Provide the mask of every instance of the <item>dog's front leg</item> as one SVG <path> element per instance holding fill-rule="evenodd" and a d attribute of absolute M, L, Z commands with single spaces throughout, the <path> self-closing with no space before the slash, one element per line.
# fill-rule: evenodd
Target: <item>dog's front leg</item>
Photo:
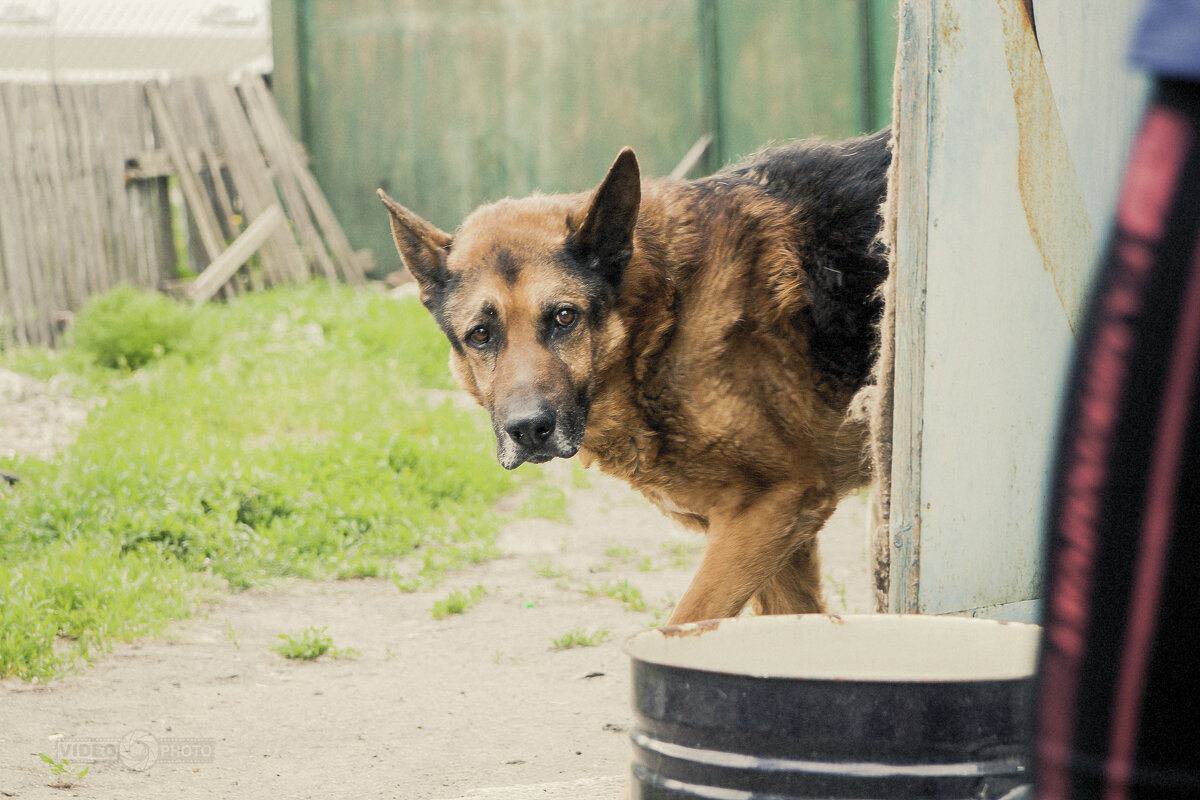
<path fill-rule="evenodd" d="M 698 570 L 670 618 L 670 624 L 736 616 L 760 590 L 774 599 L 763 606 L 770 613 L 822 611 L 820 579 L 816 556 L 816 535 L 836 506 L 836 496 L 827 483 L 806 486 L 777 486 L 750 499 L 739 498 L 710 514 L 706 549 Z"/>

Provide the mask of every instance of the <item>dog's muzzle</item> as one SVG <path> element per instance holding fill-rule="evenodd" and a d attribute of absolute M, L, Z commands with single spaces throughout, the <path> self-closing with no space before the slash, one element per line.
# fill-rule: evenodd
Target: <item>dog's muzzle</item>
<path fill-rule="evenodd" d="M 583 423 L 575 418 L 582 415 L 571 413 L 560 414 L 547 405 L 539 404 L 511 410 L 502 421 L 493 420 L 498 445 L 497 456 L 499 463 L 507 469 L 513 469 L 525 462 L 544 463 L 557 457 L 569 458 L 575 455 L 582 441 Z"/>

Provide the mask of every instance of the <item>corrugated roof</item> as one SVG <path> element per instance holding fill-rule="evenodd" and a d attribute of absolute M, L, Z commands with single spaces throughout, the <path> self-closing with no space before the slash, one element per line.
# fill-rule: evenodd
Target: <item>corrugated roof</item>
<path fill-rule="evenodd" d="M 269 0 L 25 0 L 0 0 L 0 80 L 44 80 L 75 81 L 149 78 L 161 75 L 204 74 L 250 70 L 263 73 L 271 70 Z"/>

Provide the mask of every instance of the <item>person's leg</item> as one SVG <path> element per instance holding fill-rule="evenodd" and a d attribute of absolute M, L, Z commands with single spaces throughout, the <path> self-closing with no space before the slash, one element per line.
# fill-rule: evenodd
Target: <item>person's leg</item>
<path fill-rule="evenodd" d="M 1048 524 L 1047 585 L 1037 736 L 1037 796 L 1046 800 L 1073 798 L 1200 797 L 1200 544 L 1200 84 L 1161 81 L 1148 107 L 1123 182 L 1112 236 L 1080 336 L 1062 420 Z"/>

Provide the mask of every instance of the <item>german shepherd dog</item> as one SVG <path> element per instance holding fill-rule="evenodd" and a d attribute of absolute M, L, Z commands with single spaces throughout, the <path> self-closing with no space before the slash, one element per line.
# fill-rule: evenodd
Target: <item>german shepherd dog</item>
<path fill-rule="evenodd" d="M 842 495 L 869 482 L 867 403 L 887 261 L 878 239 L 890 155 L 888 131 L 839 143 L 801 142 L 769 149 L 709 177 L 692 181 L 642 180 L 633 150 L 622 150 L 598 188 L 588 193 L 507 199 L 474 210 L 452 237 L 378 192 L 388 209 L 397 250 L 419 285 L 420 297 L 451 343 L 451 367 L 460 384 L 490 413 L 502 467 L 575 456 L 631 483 L 665 513 L 708 534 L 701 565 L 671 616 L 671 624 L 737 615 L 752 598 L 760 614 L 823 611 L 816 536 Z"/>

